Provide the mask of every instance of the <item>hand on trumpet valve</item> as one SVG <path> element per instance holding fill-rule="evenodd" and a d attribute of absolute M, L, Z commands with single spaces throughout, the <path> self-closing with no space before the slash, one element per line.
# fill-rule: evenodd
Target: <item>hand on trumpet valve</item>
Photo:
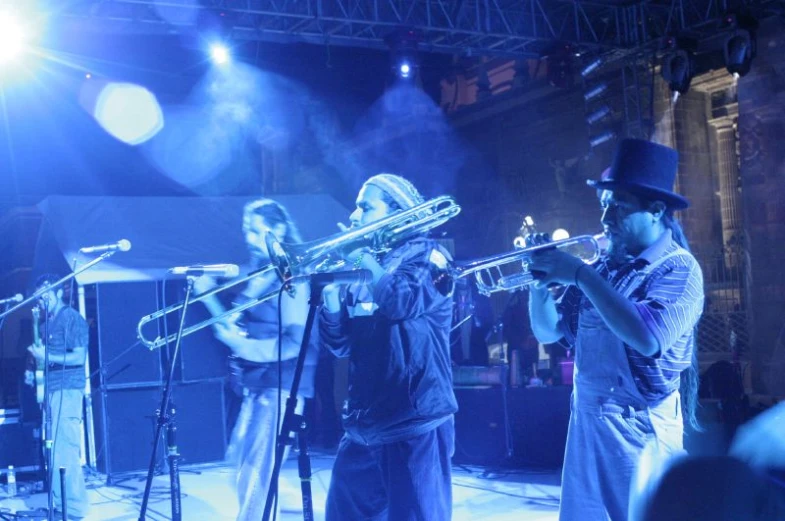
<path fill-rule="evenodd" d="M 524 236 L 524 246 L 527 247 L 537 246 L 551 242 L 550 235 L 547 233 L 529 233 Z"/>
<path fill-rule="evenodd" d="M 579 268 L 585 264 L 583 260 L 577 257 L 554 248 L 533 252 L 528 262 L 528 267 L 536 281 L 533 286 L 538 289 L 543 289 L 553 284 L 565 285 L 575 284 L 576 275 Z"/>

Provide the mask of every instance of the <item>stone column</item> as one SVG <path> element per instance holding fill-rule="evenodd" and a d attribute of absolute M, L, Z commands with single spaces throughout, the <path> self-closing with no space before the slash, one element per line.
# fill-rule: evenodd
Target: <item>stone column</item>
<path fill-rule="evenodd" d="M 736 268 L 739 264 L 743 229 L 742 225 L 740 181 L 739 176 L 739 160 L 737 152 L 737 137 L 736 118 L 725 117 L 710 121 L 716 132 L 716 165 L 719 182 L 720 207 L 722 226 L 722 238 L 725 249 L 725 261 L 728 268 Z"/>

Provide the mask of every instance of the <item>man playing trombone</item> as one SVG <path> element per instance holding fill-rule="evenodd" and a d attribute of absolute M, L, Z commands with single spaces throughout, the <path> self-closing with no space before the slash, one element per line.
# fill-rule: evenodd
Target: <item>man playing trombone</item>
<path fill-rule="evenodd" d="M 292 381 L 307 314 L 307 289 L 301 285 L 293 295 L 283 294 L 281 306 L 281 323 L 282 333 L 281 358 L 282 388 L 279 395 L 278 346 L 279 321 L 277 297 L 267 300 L 245 311 L 242 317 L 242 326 L 235 321 L 215 323 L 215 336 L 232 350 L 230 362 L 232 385 L 243 392 L 243 403 L 227 452 L 227 458 L 238 466 L 236 483 L 239 503 L 238 521 L 258 521 L 262 516 L 274 463 L 276 437 L 279 427 L 276 420 L 283 417 L 283 409 Z M 279 242 L 301 243 L 299 232 L 286 209 L 280 204 L 269 199 L 260 199 L 245 205 L 242 230 L 251 256 L 251 270 L 259 269 L 269 264 L 269 255 L 265 241 L 265 234 L 271 232 Z M 241 293 L 234 298 L 233 306 L 240 306 L 274 290 L 281 285 L 273 269 L 251 279 Z M 313 397 L 313 382 L 318 351 L 315 343 L 308 353 L 299 391 L 298 405 L 302 411 L 303 397 Z M 224 314 L 224 309 L 214 294 L 201 300 L 213 315 Z M 201 295 L 216 285 L 211 278 L 201 277 L 194 282 L 194 290 Z M 280 398 L 280 415 L 278 408 Z"/>
<path fill-rule="evenodd" d="M 454 441 L 453 414 L 458 410 L 452 387 L 449 336 L 452 316 L 451 281 L 448 276 L 451 260 L 448 253 L 432 240 L 420 235 L 404 242 L 378 258 L 363 248 L 346 254 L 346 261 L 372 273 L 372 282 L 366 285 L 328 286 L 323 293 L 323 307 L 320 316 L 320 335 L 323 345 L 340 357 L 348 357 L 350 362 L 349 393 L 343 416 L 345 434 L 339 445 L 326 505 L 326 521 L 394 520 L 399 521 L 445 521 L 451 519 L 451 458 Z M 369 224 L 401 210 L 408 210 L 424 202 L 412 183 L 396 175 L 381 174 L 368 179 L 360 191 L 350 221 L 353 228 Z"/>

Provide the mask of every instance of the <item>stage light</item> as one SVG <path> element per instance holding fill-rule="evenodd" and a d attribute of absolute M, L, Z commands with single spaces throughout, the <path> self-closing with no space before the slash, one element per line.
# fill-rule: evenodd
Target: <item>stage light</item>
<path fill-rule="evenodd" d="M 609 130 L 597 135 L 590 138 L 589 143 L 592 149 L 597 147 L 604 143 L 605 143 L 615 138 L 616 136 L 615 132 Z"/>
<path fill-rule="evenodd" d="M 724 44 L 724 52 L 726 68 L 736 79 L 741 76 L 745 75 L 750 71 L 752 60 L 755 55 L 755 40 L 747 30 L 742 29 L 738 29 L 728 36 Z"/>
<path fill-rule="evenodd" d="M 585 78 L 589 76 L 593 72 L 601 67 L 603 63 L 603 58 L 598 58 L 588 64 L 581 72 L 581 76 Z"/>
<path fill-rule="evenodd" d="M 602 105 L 601 107 L 589 114 L 586 118 L 587 124 L 592 125 L 602 120 L 611 113 L 610 107 L 606 105 Z"/>
<path fill-rule="evenodd" d="M 677 48 L 671 53 L 665 56 L 662 63 L 661 75 L 668 83 L 673 95 L 672 101 L 675 103 L 678 99 L 679 95 L 684 94 L 688 91 L 693 76 L 694 70 L 693 60 L 690 53 L 683 49 Z"/>
<path fill-rule="evenodd" d="M 22 51 L 26 40 L 25 33 L 20 23 L 10 13 L 4 12 L 0 12 L 0 65 L 13 61 Z"/>
<path fill-rule="evenodd" d="M 228 47 L 219 43 L 210 45 L 210 56 L 212 61 L 217 65 L 225 65 L 230 61 L 231 57 L 230 52 Z"/>
<path fill-rule="evenodd" d="M 404 78 L 409 78 L 409 77 L 411 73 L 411 67 L 408 62 L 403 62 L 399 67 L 399 72 L 401 77 Z"/>
<path fill-rule="evenodd" d="M 564 229 L 560 228 L 555 230 L 554 230 L 551 235 L 551 239 L 554 241 L 568 239 L 570 236 L 569 232 Z"/>
<path fill-rule="evenodd" d="M 587 102 L 602 95 L 603 93 L 607 91 L 608 87 L 607 83 L 600 83 L 585 93 L 584 96 L 585 101 Z"/>

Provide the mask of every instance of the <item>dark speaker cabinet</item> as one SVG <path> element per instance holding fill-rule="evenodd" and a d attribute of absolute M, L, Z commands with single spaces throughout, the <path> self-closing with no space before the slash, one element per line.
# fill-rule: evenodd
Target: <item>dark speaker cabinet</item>
<path fill-rule="evenodd" d="M 500 386 L 488 387 L 458 387 L 454 389 L 459 409 L 455 416 L 455 450 L 453 461 L 458 464 L 481 465 L 491 466 L 500 464 L 506 459 L 508 447 L 507 437 L 509 433 L 505 419 L 504 388 Z"/>
<path fill-rule="evenodd" d="M 0 411 L 0 468 L 6 468 L 12 464 L 18 471 L 23 470 L 39 469 L 42 463 L 41 440 L 41 431 L 36 423 L 23 423 L 19 421 L 18 410 L 5 409 Z"/>
<path fill-rule="evenodd" d="M 96 309 L 98 352 L 98 367 L 100 371 L 100 387 L 110 387 L 131 384 L 159 384 L 162 380 L 162 362 L 160 350 L 151 351 L 137 341 L 137 325 L 142 317 L 159 309 L 158 282 L 132 282 L 130 283 L 105 283 L 96 285 Z M 145 331 L 148 338 L 155 338 L 158 334 L 158 323 L 151 323 Z"/>
<path fill-rule="evenodd" d="M 162 394 L 161 387 L 142 385 L 97 390 L 93 396 L 96 437 L 97 469 L 109 475 L 119 473 L 144 470 L 149 464 L 156 424 L 156 412 L 160 405 Z M 182 464 L 199 463 L 218 461 L 224 457 L 227 442 L 226 411 L 224 395 L 224 381 L 219 379 L 185 383 L 176 383 L 173 387 L 172 402 L 176 408 L 175 423 L 177 430 L 177 442 Z M 164 432 L 158 451 L 160 461 L 166 456 Z"/>

